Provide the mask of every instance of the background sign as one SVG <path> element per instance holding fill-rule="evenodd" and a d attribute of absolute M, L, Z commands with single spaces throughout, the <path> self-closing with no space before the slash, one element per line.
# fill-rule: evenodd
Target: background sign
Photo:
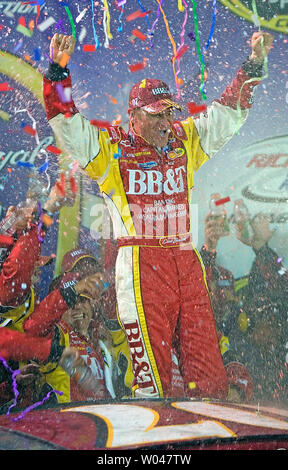
<path fill-rule="evenodd" d="M 288 34 L 288 0 L 220 0 L 222 4 L 228 7 L 232 12 L 241 17 L 242 17 L 258 26 L 287 34 Z M 255 15 L 254 8 L 255 4 L 257 11 L 257 15 Z"/>

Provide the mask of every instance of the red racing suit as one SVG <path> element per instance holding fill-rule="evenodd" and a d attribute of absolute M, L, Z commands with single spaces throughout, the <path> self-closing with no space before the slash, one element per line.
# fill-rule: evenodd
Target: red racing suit
<path fill-rule="evenodd" d="M 248 116 L 248 110 L 251 106 L 251 95 L 257 81 L 250 82 L 250 78 L 260 76 L 253 61 L 247 61 L 240 69 L 235 79 L 226 89 L 219 100 L 215 101 L 198 117 L 174 122 L 170 139 L 166 148 L 158 149 L 148 144 L 142 137 L 135 135 L 131 128 L 127 134 L 122 128 L 113 126 L 103 129 L 96 127 L 79 113 L 73 101 L 69 103 L 59 103 L 56 84 L 60 81 L 63 88 L 71 88 L 71 81 L 68 69 L 63 69 L 57 64 L 51 64 L 50 69 L 44 78 L 44 95 L 47 117 L 62 150 L 76 159 L 92 178 L 97 181 L 110 213 L 119 248 L 116 265 L 116 286 L 118 314 L 129 344 L 134 376 L 133 394 L 137 397 L 157 397 L 170 396 L 172 368 L 171 351 L 174 334 L 177 327 L 179 340 L 178 347 L 179 362 L 187 396 L 225 398 L 227 394 L 227 380 L 219 348 L 203 263 L 193 243 L 191 232 L 193 228 L 190 202 L 194 173 L 220 149 L 235 133 Z"/>

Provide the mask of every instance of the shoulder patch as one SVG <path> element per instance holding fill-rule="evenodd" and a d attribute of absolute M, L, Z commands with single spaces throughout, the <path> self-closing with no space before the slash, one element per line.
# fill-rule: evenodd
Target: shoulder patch
<path fill-rule="evenodd" d="M 188 138 L 185 130 L 181 122 L 179 121 L 174 121 L 172 128 L 172 130 L 174 134 L 178 139 L 183 140 L 187 140 Z"/>
<path fill-rule="evenodd" d="M 106 128 L 109 134 L 111 143 L 113 144 L 118 143 L 121 139 L 121 132 L 119 127 L 114 126 L 110 126 Z"/>

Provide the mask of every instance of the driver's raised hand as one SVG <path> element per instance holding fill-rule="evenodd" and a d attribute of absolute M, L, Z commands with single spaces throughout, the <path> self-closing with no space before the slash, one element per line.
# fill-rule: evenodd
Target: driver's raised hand
<path fill-rule="evenodd" d="M 75 47 L 76 42 L 74 37 L 57 33 L 56 33 L 51 40 L 50 47 L 50 56 L 53 61 L 54 62 L 60 64 L 63 59 L 64 53 L 69 55 L 70 56 L 74 53 Z"/>

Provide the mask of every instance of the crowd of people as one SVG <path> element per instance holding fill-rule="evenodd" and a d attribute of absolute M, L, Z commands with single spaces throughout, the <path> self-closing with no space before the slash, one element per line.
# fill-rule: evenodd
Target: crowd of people
<path fill-rule="evenodd" d="M 257 213 L 249 223 L 251 230 L 251 235 L 249 239 L 244 236 L 242 224 L 234 224 L 234 229 L 237 239 L 253 251 L 254 259 L 249 273 L 236 280 L 231 272 L 217 263 L 217 248 L 219 239 L 228 234 L 223 230 L 224 224 L 224 217 L 213 217 L 208 213 L 205 222 L 205 243 L 201 250 L 201 255 L 206 268 L 212 303 L 224 363 L 230 374 L 234 375 L 232 369 L 235 365 L 235 376 L 233 380 L 237 386 L 241 399 L 245 399 L 284 405 L 288 404 L 288 377 L 287 373 L 288 361 L 287 348 L 288 326 L 287 298 L 288 288 L 288 272 L 282 263 L 282 259 L 268 244 L 275 232 L 271 228 L 269 214 Z M 240 374 L 237 378 L 236 370 Z"/>
<path fill-rule="evenodd" d="M 126 337 L 117 317 L 117 304 L 115 286 L 115 266 L 117 254 L 117 243 L 112 239 L 105 240 L 105 252 L 103 260 L 84 248 L 76 247 L 63 256 L 60 274 L 51 281 L 48 295 L 41 300 L 38 296 L 40 271 L 53 261 L 51 256 L 41 256 L 41 243 L 49 234 L 50 223 L 45 224 L 37 211 L 36 205 L 23 209 L 11 207 L 7 210 L 6 219 L 13 211 L 17 216 L 16 230 L 8 245 L 7 238 L 0 236 L 1 247 L 6 250 L 1 262 L 0 289 L 1 326 L 0 331 L 0 412 L 5 414 L 12 405 L 15 410 L 22 409 L 42 400 L 42 406 L 52 406 L 58 403 L 76 402 L 91 400 L 119 400 L 132 398 L 132 392 L 135 379 Z M 220 348 L 229 384 L 227 399 L 236 402 L 258 402 L 287 406 L 287 338 L 288 328 L 286 303 L 288 284 L 288 273 L 277 254 L 268 245 L 273 233 L 269 226 L 269 218 L 263 214 L 258 214 L 251 220 L 252 236 L 249 242 L 242 237 L 241 224 L 234 224 L 237 238 L 245 244 L 249 244 L 255 255 L 249 274 L 239 279 L 217 262 L 217 248 L 219 239 L 227 235 L 224 216 L 216 217 L 208 213 L 205 222 L 205 242 L 200 251 L 205 270 Z M 185 393 L 179 358 L 179 338 L 176 334 L 171 352 L 172 368 L 171 397 L 184 397 Z M 53 220 L 53 214 L 63 206 L 73 204 L 75 196 L 68 188 L 65 198 L 55 185 L 51 191 L 43 213 Z M 83 386 L 75 375 L 61 366 L 63 359 L 72 357 L 75 372 L 85 364 L 90 369 L 90 386 Z M 18 396 L 15 404 L 15 387 L 13 383 L 13 370 L 15 374 Z"/>

